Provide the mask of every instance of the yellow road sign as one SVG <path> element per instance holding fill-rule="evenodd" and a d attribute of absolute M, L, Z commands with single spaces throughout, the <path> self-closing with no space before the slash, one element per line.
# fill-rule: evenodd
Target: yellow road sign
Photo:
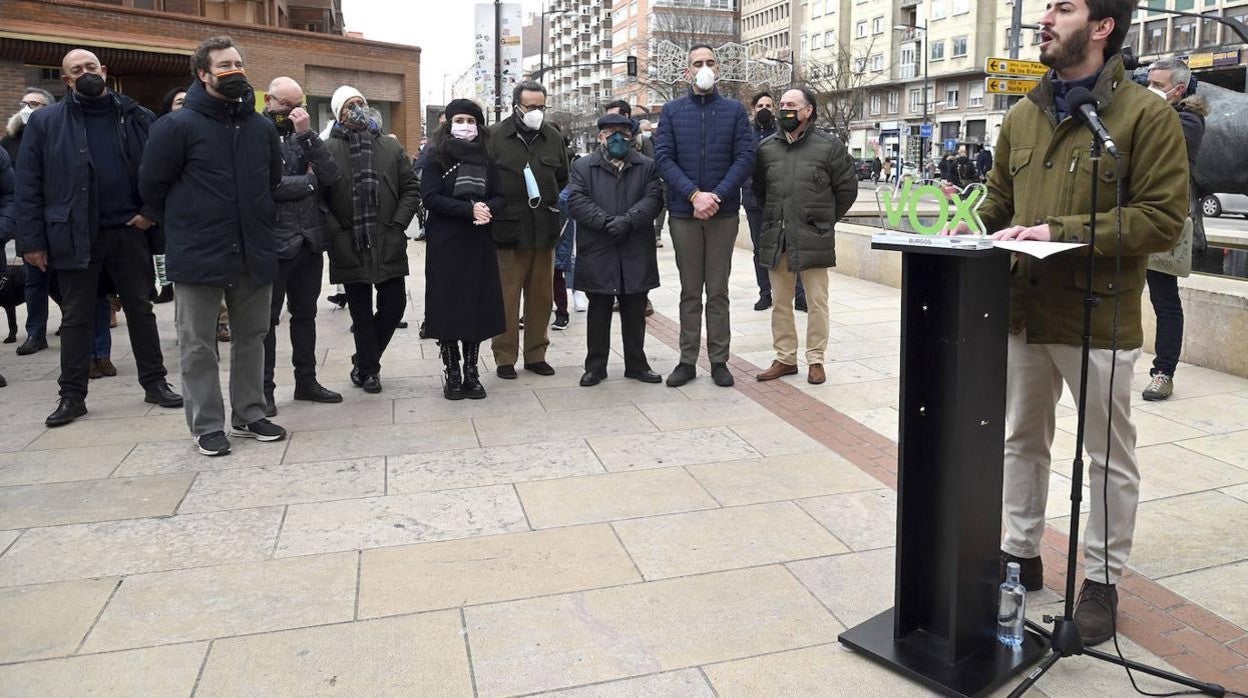
<path fill-rule="evenodd" d="M 985 79 L 985 88 L 987 93 L 991 94 L 1014 95 L 1025 95 L 1038 85 L 1040 81 L 1032 79 L 1002 78 L 989 77 Z"/>
<path fill-rule="evenodd" d="M 1050 70 L 1040 62 L 1010 59 L 994 57 L 988 57 L 985 62 L 985 72 L 996 75 L 1004 75 L 1034 77 L 1042 77 Z"/>

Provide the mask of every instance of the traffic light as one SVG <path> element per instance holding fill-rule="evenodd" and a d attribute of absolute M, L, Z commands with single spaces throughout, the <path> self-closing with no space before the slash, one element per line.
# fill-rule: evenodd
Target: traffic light
<path fill-rule="evenodd" d="M 632 77 L 638 77 L 638 60 L 636 56 L 630 55 L 626 57 L 627 76 Z"/>

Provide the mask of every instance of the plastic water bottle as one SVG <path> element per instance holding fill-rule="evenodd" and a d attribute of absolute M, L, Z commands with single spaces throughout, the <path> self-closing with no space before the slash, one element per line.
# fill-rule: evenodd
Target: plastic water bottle
<path fill-rule="evenodd" d="M 997 624 L 997 637 L 1002 644 L 1011 647 L 1018 647 L 1023 643 L 1026 605 L 1026 589 L 1020 582 L 1020 564 L 1011 561 L 1007 566 L 1007 580 L 1000 585 Z"/>

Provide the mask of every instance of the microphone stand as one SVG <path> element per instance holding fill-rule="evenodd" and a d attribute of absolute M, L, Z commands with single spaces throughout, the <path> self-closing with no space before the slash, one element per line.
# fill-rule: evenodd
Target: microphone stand
<path fill-rule="evenodd" d="M 1094 274 L 1099 173 L 1103 144 L 1093 135 L 1090 152 L 1092 175 L 1088 249 L 1086 257 L 1087 265 L 1082 334 L 1080 379 L 1077 412 L 1076 444 L 1071 476 L 1071 509 L 1064 606 L 1062 617 L 1043 616 L 1044 623 L 1053 622 L 1053 631 L 1049 632 L 1042 626 L 1027 619 L 1026 625 L 1050 641 L 1052 652 L 1009 694 L 1009 698 L 1019 698 L 1062 658 L 1084 655 L 1187 686 L 1212 696 L 1224 696 L 1227 690 L 1220 685 L 1202 682 L 1084 646 L 1079 630 L 1073 619 L 1080 525 L 1080 509 L 1084 462 L 1082 457 L 1086 422 L 1087 394 L 1092 312 L 1099 301 L 1094 294 Z M 1124 205 L 1124 191 L 1119 177 L 1118 206 Z"/>

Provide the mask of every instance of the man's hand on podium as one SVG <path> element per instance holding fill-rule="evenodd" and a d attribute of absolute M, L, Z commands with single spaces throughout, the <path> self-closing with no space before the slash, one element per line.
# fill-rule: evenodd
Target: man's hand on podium
<path fill-rule="evenodd" d="M 1052 240 L 1048 223 L 1029 227 L 1023 226 L 1014 226 L 1002 230 L 990 236 L 993 240 L 1004 241 L 1014 240 L 1021 241 L 1031 240 L 1047 242 Z"/>
<path fill-rule="evenodd" d="M 952 228 L 946 225 L 939 233 L 940 236 L 950 236 L 971 234 L 971 231 L 967 223 L 963 221 L 959 221 L 956 226 L 952 227 Z"/>

